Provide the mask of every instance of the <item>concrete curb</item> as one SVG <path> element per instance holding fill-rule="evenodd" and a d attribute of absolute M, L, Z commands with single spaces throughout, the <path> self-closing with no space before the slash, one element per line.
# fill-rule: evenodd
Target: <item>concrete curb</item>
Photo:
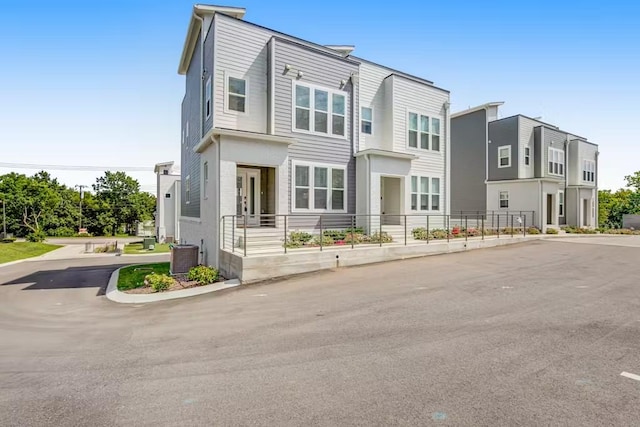
<path fill-rule="evenodd" d="M 190 297 L 237 287 L 242 283 L 237 279 L 232 279 L 222 282 L 204 286 L 162 293 L 144 294 L 128 294 L 117 289 L 119 274 L 121 267 L 113 272 L 109 280 L 106 292 L 106 297 L 110 300 L 118 303 L 131 304 L 140 304 L 177 299 Z"/>

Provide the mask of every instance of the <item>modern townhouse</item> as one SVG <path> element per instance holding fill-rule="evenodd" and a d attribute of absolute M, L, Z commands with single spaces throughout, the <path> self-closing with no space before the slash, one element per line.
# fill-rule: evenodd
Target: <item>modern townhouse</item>
<path fill-rule="evenodd" d="M 186 77 L 185 95 L 182 104 L 182 170 L 180 231 L 181 242 L 199 245 L 202 263 L 226 268 L 224 236 L 233 235 L 233 246 L 240 236 L 265 230 L 274 233 L 294 221 L 322 221 L 321 216 L 334 219 L 333 227 L 357 225 L 371 231 L 384 224 L 400 226 L 400 217 L 419 213 L 445 215 L 449 213 L 449 93 L 430 82 L 354 56 L 352 46 L 322 46 L 242 20 L 246 11 L 242 8 L 196 5 L 193 10 L 178 71 Z"/>
<path fill-rule="evenodd" d="M 543 229 L 558 228 L 564 225 L 592 228 L 597 226 L 597 181 L 598 147 L 584 138 L 562 130 L 556 126 L 522 115 L 503 118 L 498 118 L 498 109 L 502 102 L 485 104 L 481 106 L 452 114 L 451 124 L 452 128 L 452 211 L 531 212 L 528 219 L 529 223 Z"/>

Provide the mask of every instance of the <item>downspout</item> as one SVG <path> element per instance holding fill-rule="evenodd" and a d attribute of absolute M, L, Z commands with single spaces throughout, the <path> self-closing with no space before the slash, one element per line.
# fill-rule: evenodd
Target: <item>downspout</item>
<path fill-rule="evenodd" d="M 367 223 L 367 232 L 370 232 L 371 224 L 371 192 L 371 171 L 369 153 L 364 156 L 366 164 L 366 176 L 365 185 L 366 189 L 365 194 L 366 195 L 365 202 L 367 218 L 366 225 Z"/>
<path fill-rule="evenodd" d="M 599 167 L 599 156 L 600 152 L 596 150 L 595 163 L 595 183 L 594 181 L 595 187 L 595 202 L 594 210 L 595 208 L 594 223 L 594 228 L 599 228 L 599 193 L 598 189 Z"/>
<path fill-rule="evenodd" d="M 445 168 L 444 191 L 446 199 L 444 215 L 449 215 L 450 210 L 450 206 L 451 200 L 449 192 L 451 175 L 450 172 L 450 157 L 449 153 L 450 149 L 450 131 L 449 133 L 450 120 L 449 116 L 450 102 L 446 101 L 443 106 L 444 107 L 445 123 L 445 157 L 444 162 Z"/>

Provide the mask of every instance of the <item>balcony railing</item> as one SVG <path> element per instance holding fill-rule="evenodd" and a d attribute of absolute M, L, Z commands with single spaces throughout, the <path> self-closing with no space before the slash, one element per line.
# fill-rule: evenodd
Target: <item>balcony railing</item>
<path fill-rule="evenodd" d="M 415 245 L 460 240 L 513 237 L 526 235 L 535 232 L 532 228 L 534 211 L 497 211 L 477 212 L 463 212 L 446 215 L 413 214 L 407 215 L 313 214 L 296 214 L 278 215 L 270 214 L 238 216 L 234 215 L 224 216 L 221 220 L 221 249 L 244 256 L 295 252 L 300 251 L 317 251 L 351 249 L 367 246 Z"/>

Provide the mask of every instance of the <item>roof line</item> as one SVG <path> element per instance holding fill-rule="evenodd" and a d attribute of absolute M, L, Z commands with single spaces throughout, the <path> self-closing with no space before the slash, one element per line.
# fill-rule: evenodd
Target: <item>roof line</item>
<path fill-rule="evenodd" d="M 454 113 L 451 114 L 451 118 L 455 118 L 464 115 L 472 113 L 478 111 L 483 110 L 487 108 L 495 106 L 497 107 L 502 105 L 505 103 L 502 101 L 498 101 L 496 102 L 490 102 L 474 107 Z"/>

